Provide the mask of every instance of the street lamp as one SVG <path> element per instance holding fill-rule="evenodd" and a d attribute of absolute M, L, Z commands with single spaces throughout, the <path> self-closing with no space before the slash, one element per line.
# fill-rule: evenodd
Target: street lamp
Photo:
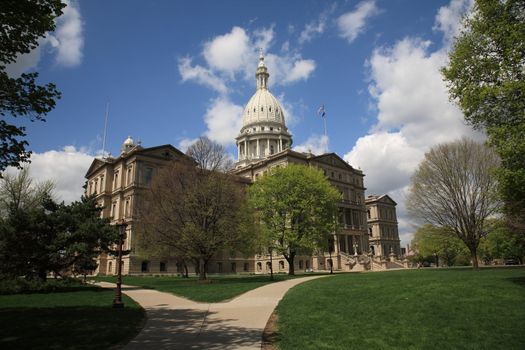
<path fill-rule="evenodd" d="M 126 239 L 126 231 L 127 223 L 123 220 L 116 224 L 119 230 L 118 254 L 117 259 L 117 283 L 116 293 L 115 297 L 113 301 L 113 308 L 123 308 L 124 304 L 122 301 L 122 292 L 121 288 L 122 282 L 122 255 L 123 253 L 122 248 L 124 239 Z"/>

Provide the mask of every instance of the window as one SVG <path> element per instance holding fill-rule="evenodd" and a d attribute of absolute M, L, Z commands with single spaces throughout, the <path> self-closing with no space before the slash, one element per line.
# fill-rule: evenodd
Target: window
<path fill-rule="evenodd" d="M 370 227 L 368 228 L 369 232 L 369 236 L 372 236 L 373 235 L 373 231 L 372 227 Z"/>
<path fill-rule="evenodd" d="M 284 261 L 280 260 L 279 263 L 279 269 L 282 270 L 284 269 Z"/>
<path fill-rule="evenodd" d="M 112 268 L 112 262 L 110 261 L 108 265 L 108 274 L 112 274 L 113 273 Z"/>
<path fill-rule="evenodd" d="M 116 171 L 114 175 L 114 187 L 112 188 L 116 189 L 118 188 L 119 172 L 120 171 Z"/>
<path fill-rule="evenodd" d="M 261 130 L 264 131 L 265 129 L 264 125 L 263 127 L 262 125 Z"/>
<path fill-rule="evenodd" d="M 307 259 L 305 262 L 305 268 L 308 270 L 310 267 L 310 263 Z"/>
<path fill-rule="evenodd" d="M 248 272 L 249 270 L 249 263 L 244 263 L 243 270 L 244 272 Z"/>
<path fill-rule="evenodd" d="M 233 262 L 231 264 L 231 272 L 235 273 L 236 271 L 236 264 L 237 263 Z"/>
<path fill-rule="evenodd" d="M 299 260 L 299 269 L 303 269 L 303 260 Z"/>
<path fill-rule="evenodd" d="M 272 270 L 272 266 L 270 262 L 266 262 L 266 269 L 267 271 L 271 271 Z"/>
<path fill-rule="evenodd" d="M 368 219 L 371 219 L 371 214 L 370 210 L 367 210 L 367 215 Z"/>
<path fill-rule="evenodd" d="M 98 179 L 96 179 L 94 185 L 94 194 L 97 194 L 98 186 Z"/>
<path fill-rule="evenodd" d="M 270 145 L 270 154 L 274 154 L 274 146 L 272 145 Z"/>
<path fill-rule="evenodd" d="M 259 262 L 257 264 L 257 271 L 259 271 L 259 273 L 262 269 L 262 264 L 263 263 Z"/>
<path fill-rule="evenodd" d="M 338 179 L 341 180 L 342 180 L 342 175 L 340 172 L 338 175 Z"/>
<path fill-rule="evenodd" d="M 334 178 L 334 173 L 332 170 L 331 174 L 331 178 Z"/>
<path fill-rule="evenodd" d="M 127 172 L 127 185 L 130 185 L 131 184 L 132 176 L 132 167 L 128 167 Z"/>
<path fill-rule="evenodd" d="M 149 262 L 147 261 L 142 261 L 141 266 L 141 272 L 148 272 L 149 270 Z"/>
<path fill-rule="evenodd" d="M 218 262 L 217 265 L 217 272 L 221 273 L 222 271 L 222 262 Z"/>
<path fill-rule="evenodd" d="M 333 260 L 331 259 L 327 259 L 327 268 L 332 268 L 333 266 Z"/>
<path fill-rule="evenodd" d="M 271 105 L 269 108 L 269 112 L 271 112 Z"/>
<path fill-rule="evenodd" d="M 112 203 L 111 210 L 111 215 L 112 217 L 116 218 L 117 210 L 116 211 L 117 207 L 117 203 L 116 201 Z"/>
<path fill-rule="evenodd" d="M 153 168 L 149 167 L 146 167 L 144 170 L 144 182 L 145 184 L 149 184 L 151 182 L 153 175 Z"/>
<path fill-rule="evenodd" d="M 261 111 L 263 111 L 263 107 L 261 105 Z"/>
<path fill-rule="evenodd" d="M 167 271 L 167 267 L 166 262 L 160 262 L 160 266 L 159 268 L 160 272 L 165 272 Z"/>
<path fill-rule="evenodd" d="M 129 217 L 130 215 L 131 210 L 130 209 L 130 198 L 127 198 L 125 202 L 125 217 Z"/>
<path fill-rule="evenodd" d="M 273 127 L 270 127 L 270 131 L 273 131 Z"/>
<path fill-rule="evenodd" d="M 102 175 L 100 179 L 100 192 L 103 192 L 105 190 L 104 181 L 104 176 Z"/>
<path fill-rule="evenodd" d="M 88 194 L 92 194 L 93 192 L 93 181 L 91 181 L 89 185 L 89 189 Z"/>

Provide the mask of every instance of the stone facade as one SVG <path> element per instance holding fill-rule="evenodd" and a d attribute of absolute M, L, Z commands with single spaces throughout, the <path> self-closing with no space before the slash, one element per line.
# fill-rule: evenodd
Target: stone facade
<path fill-rule="evenodd" d="M 395 206 L 398 204 L 387 195 L 371 195 L 366 198 L 366 203 L 370 249 L 373 256 L 388 256 L 392 253 L 397 256 L 401 256 L 400 242 L 398 230 L 398 226 Z"/>
<path fill-rule="evenodd" d="M 317 155 L 293 151 L 291 147 L 293 140 L 286 126 L 284 112 L 279 102 L 270 92 L 267 84 L 269 75 L 261 52 L 256 73 L 256 91 L 245 107 L 242 127 L 236 139 L 238 156 L 232 175 L 249 184 L 275 167 L 283 167 L 293 163 L 316 167 L 322 170 L 332 185 L 338 189 L 343 197 L 339 205 L 339 217 L 341 228 L 333 237 L 333 253 L 320 252 L 313 256 L 297 256 L 295 260 L 295 271 L 327 271 L 332 265 L 335 270 L 346 271 L 358 271 L 402 266 L 393 262 L 400 252 L 394 201 L 388 196 L 370 196 L 365 200 L 364 173 L 346 162 L 335 153 Z M 171 145 L 144 148 L 129 137 L 124 143 L 119 157 L 94 160 L 86 175 L 86 195 L 96 195 L 99 204 L 103 208 L 102 217 L 111 217 L 113 225 L 124 219 L 127 224 L 127 238 L 124 243 L 124 249 L 131 252 L 123 258 L 123 274 L 180 274 L 187 268 L 189 272 L 195 272 L 195 267 L 191 264 L 184 266 L 172 259 L 161 257 L 147 259 L 138 255 L 136 241 L 138 227 L 136 205 L 141 199 L 141 193 L 148 185 L 159 168 L 176 161 L 191 161 L 188 157 Z M 266 254 L 247 256 L 234 252 L 219 252 L 208 262 L 208 273 L 269 273 L 271 267 L 275 273 L 288 272 L 288 264 L 283 256 Z M 96 274 L 116 274 L 116 261 L 114 257 L 103 254 L 98 259 L 99 264 Z M 384 258 L 392 250 L 388 262 Z"/>

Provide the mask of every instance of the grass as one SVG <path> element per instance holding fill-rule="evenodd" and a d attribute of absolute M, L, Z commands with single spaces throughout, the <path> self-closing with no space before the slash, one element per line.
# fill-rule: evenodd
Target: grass
<path fill-rule="evenodd" d="M 278 331 L 276 343 L 279 349 L 492 349 L 525 349 L 525 333 L 522 328 L 525 323 L 525 268 L 501 268 L 473 270 L 469 269 L 433 269 L 338 275 L 308 282 L 297 286 L 288 292 L 277 308 L 278 320 Z"/>
<path fill-rule="evenodd" d="M 142 277 L 128 276 L 123 277 L 123 284 L 153 289 L 178 295 L 199 302 L 220 302 L 228 300 L 246 292 L 270 283 L 286 280 L 286 279 L 306 276 L 301 274 L 294 276 L 290 276 L 282 274 L 275 274 L 273 282 L 268 275 L 236 275 L 216 276 L 210 277 L 209 281 L 205 283 L 201 282 L 195 277 L 188 278 L 163 276 L 163 277 L 146 276 Z M 116 282 L 116 277 L 111 276 L 105 277 L 97 277 L 96 281 Z"/>
<path fill-rule="evenodd" d="M 91 286 L 78 286 L 75 291 L 71 288 L 63 292 L 4 295 L 0 297 L 0 349 L 108 349 L 124 344 L 139 332 L 145 319 L 145 314 L 142 308 L 128 297 L 122 296 L 126 307 L 122 309 L 112 309 L 112 302 L 114 295 L 113 291 Z"/>

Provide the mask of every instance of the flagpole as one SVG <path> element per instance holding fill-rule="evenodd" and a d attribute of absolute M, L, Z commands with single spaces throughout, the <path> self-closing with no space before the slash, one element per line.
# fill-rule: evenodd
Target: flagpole
<path fill-rule="evenodd" d="M 327 136 L 327 131 L 326 122 L 326 118 L 327 117 L 323 116 L 324 126 L 324 134 L 326 138 Z"/>

